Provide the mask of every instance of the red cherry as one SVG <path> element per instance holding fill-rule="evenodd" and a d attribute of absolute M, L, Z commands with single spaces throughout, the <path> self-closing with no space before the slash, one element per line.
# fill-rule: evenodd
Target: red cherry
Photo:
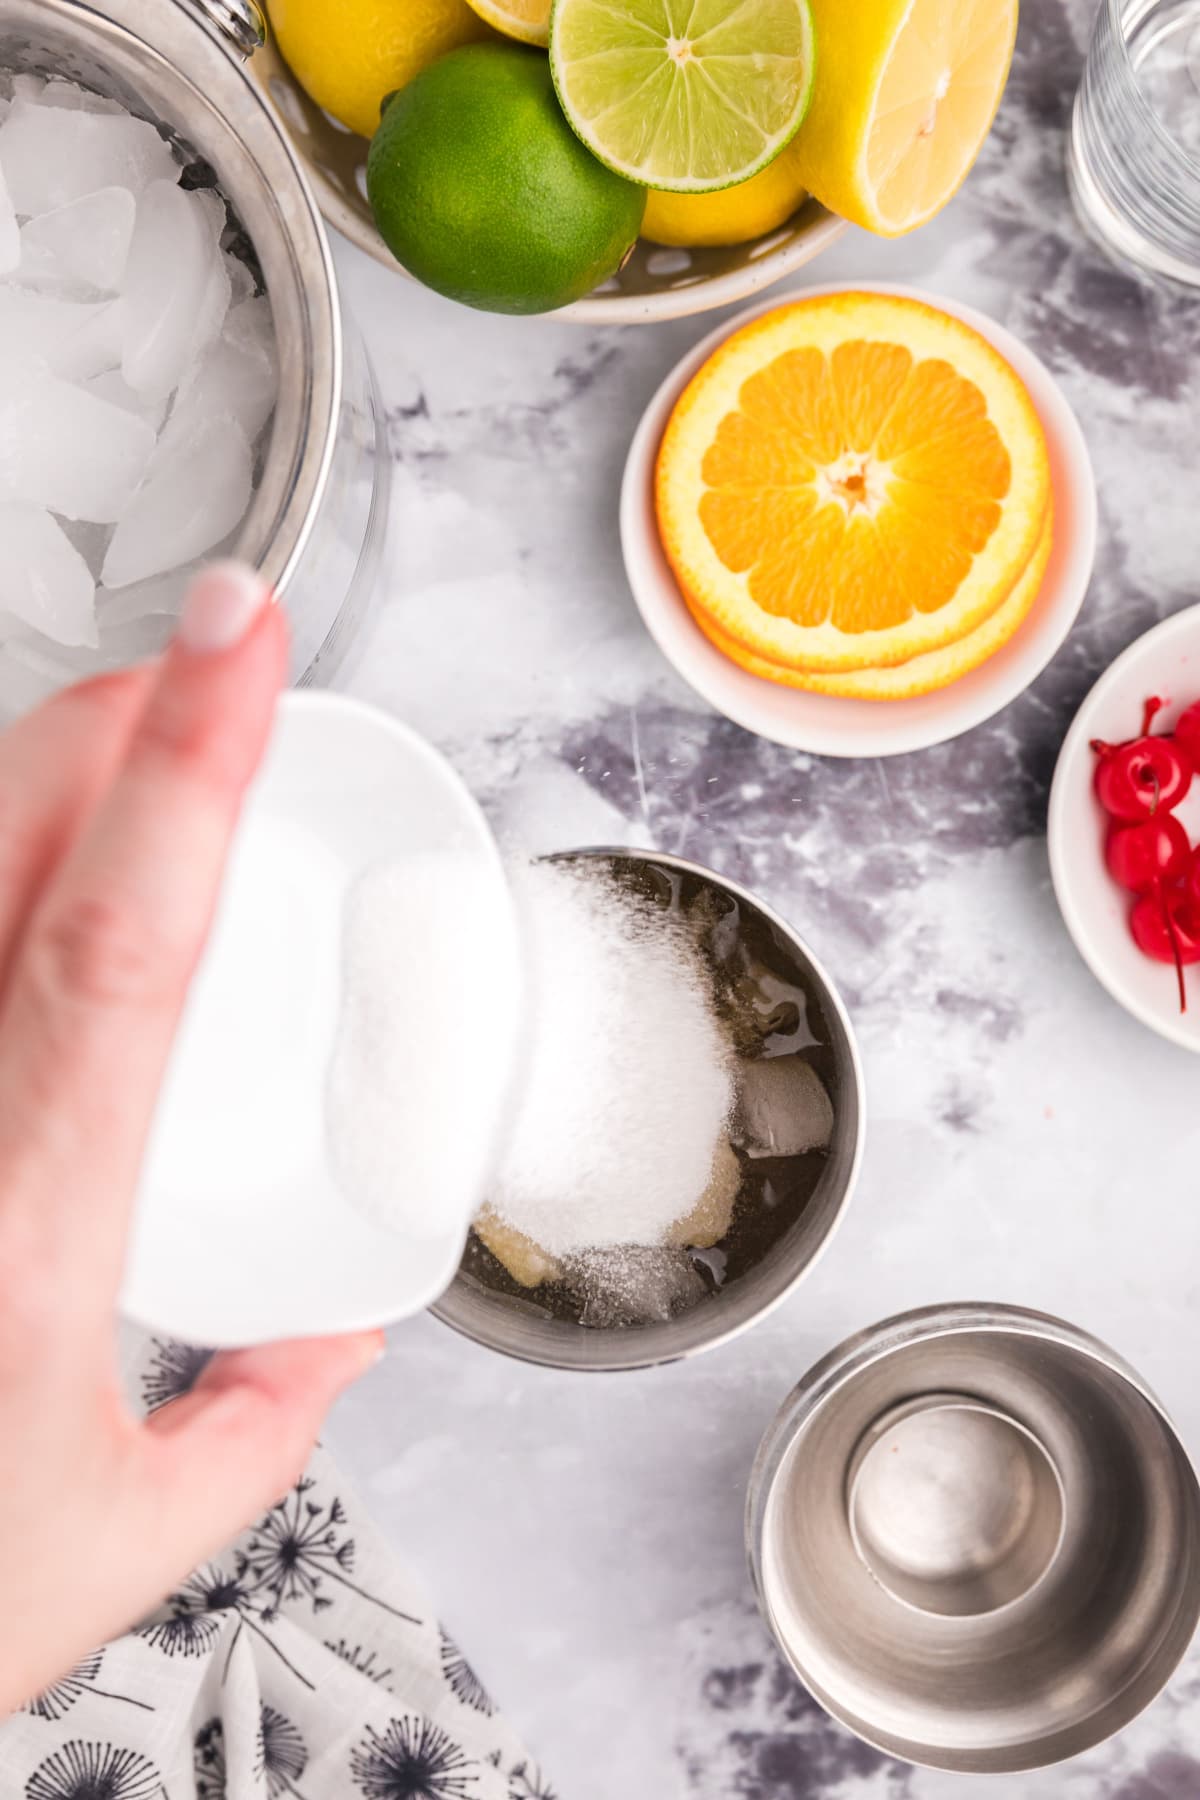
<path fill-rule="evenodd" d="M 1175 808 L 1187 794 L 1192 778 L 1192 767 L 1184 752 L 1168 737 L 1144 737 L 1116 747 L 1096 746 L 1100 757 L 1095 776 L 1095 790 L 1100 803 L 1110 815 L 1122 820 L 1135 821 Z"/>
<path fill-rule="evenodd" d="M 1155 696 L 1144 702 L 1141 736 L 1116 746 L 1094 739 L 1091 746 L 1099 758 L 1095 775 L 1095 790 L 1100 803 L 1111 816 L 1133 822 L 1177 806 L 1189 790 L 1193 773 L 1193 762 L 1184 749 L 1172 738 L 1151 736 L 1152 722 L 1166 702 Z"/>
<path fill-rule="evenodd" d="M 1174 735 L 1177 742 L 1189 758 L 1194 768 L 1200 769 L 1200 701 L 1189 706 L 1181 715 L 1175 727 Z"/>
<path fill-rule="evenodd" d="M 1183 978 L 1183 966 L 1200 963 L 1200 906 L 1191 900 L 1185 891 L 1177 887 L 1166 889 L 1160 888 L 1137 899 L 1131 913 L 1130 922 L 1132 934 L 1140 950 L 1154 961 L 1173 964 L 1177 972 L 1181 1013 L 1187 1010 L 1186 991 Z"/>
<path fill-rule="evenodd" d="M 1131 912 L 1131 929 L 1140 949 L 1155 961 L 1172 964 L 1175 960 L 1167 916 L 1168 910 L 1177 935 L 1180 958 L 1186 964 L 1200 963 L 1200 908 L 1179 888 L 1171 888 L 1161 895 L 1147 894 L 1137 900 Z"/>
<path fill-rule="evenodd" d="M 1190 867 L 1182 883 L 1189 900 L 1200 907 L 1200 847 L 1192 852 Z"/>
<path fill-rule="evenodd" d="M 1107 838 L 1105 857 L 1109 872 L 1117 884 L 1137 894 L 1149 894 L 1159 882 L 1173 883 L 1188 874 L 1192 859 L 1191 845 L 1187 834 L 1180 822 L 1171 813 L 1163 813 L 1135 824 L 1114 825 Z"/>

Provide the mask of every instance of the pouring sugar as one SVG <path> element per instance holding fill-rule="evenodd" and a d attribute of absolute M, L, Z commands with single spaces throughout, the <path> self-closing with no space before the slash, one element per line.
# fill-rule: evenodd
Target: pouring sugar
<path fill-rule="evenodd" d="M 449 853 L 422 853 L 365 873 L 349 896 L 345 910 L 342 1004 L 327 1088 L 327 1120 L 331 1167 L 347 1198 L 377 1222 L 412 1236 L 437 1236 L 462 1226 L 461 1194 L 482 1194 L 496 1151 L 497 1121 L 494 1108 L 479 1103 L 494 1090 L 497 1050 L 493 1033 L 497 1017 L 507 1019 L 511 982 L 511 921 L 478 904 L 475 861 Z"/>
<path fill-rule="evenodd" d="M 501 1125 L 515 1005 L 511 914 L 480 904 L 477 859 L 449 850 L 398 856 L 346 882 L 343 864 L 293 824 L 265 823 L 236 847 L 209 951 L 194 986 L 166 1084 L 148 1162 L 148 1182 L 193 1206 L 226 1177 L 232 1159 L 245 1194 L 276 1199 L 311 1166 L 323 1166 L 348 1203 L 376 1224 L 409 1239 L 438 1238 L 461 1229 L 486 1194 L 494 1213 L 553 1259 L 612 1246 L 663 1246 L 709 1187 L 735 1102 L 734 1060 L 694 938 L 681 923 L 617 885 L 598 866 L 541 863 L 516 871 L 512 879 L 526 962 L 525 1063 L 497 1167 Z"/>
<path fill-rule="evenodd" d="M 524 1067 L 498 1172 L 487 1186 L 492 1211 L 552 1258 L 607 1245 L 662 1245 L 708 1186 L 735 1097 L 731 1048 L 713 1012 L 711 987 L 692 937 L 680 922 L 645 904 L 589 864 L 540 863 L 513 871 L 511 881 L 523 943 L 526 982 Z M 344 987 L 338 1038 L 328 1085 L 331 1162 L 348 1198 L 378 1221 L 408 1232 L 421 1230 L 450 1160 L 458 1166 L 454 1192 L 474 1178 L 482 1194 L 497 1148 L 489 1119 L 478 1121 L 472 1098 L 487 1085 L 492 986 L 506 962 L 464 872 L 445 856 L 407 859 L 364 877 L 349 900 L 345 923 Z"/>
<path fill-rule="evenodd" d="M 440 1238 L 461 1230 L 481 1196 L 494 1155 L 498 1118 L 495 1035 L 464 1028 L 464 1020 L 509 1020 L 512 1010 L 511 920 L 478 905 L 477 859 L 451 851 L 415 853 L 367 871 L 347 891 L 344 868 L 309 833 L 266 821 L 236 846 L 209 950 L 194 985 L 166 1083 L 147 1163 L 147 1181 L 193 1204 L 225 1179 L 232 1159 L 245 1193 L 262 1198 L 302 1179 L 306 1169 L 325 1163 L 348 1202 L 375 1222 L 412 1239 Z"/>

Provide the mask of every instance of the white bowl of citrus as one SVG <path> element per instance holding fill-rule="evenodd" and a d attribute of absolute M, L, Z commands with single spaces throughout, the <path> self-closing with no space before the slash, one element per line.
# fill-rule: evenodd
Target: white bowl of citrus
<path fill-rule="evenodd" d="M 673 370 L 648 406 L 630 447 L 621 495 L 621 538 L 629 582 L 647 628 L 679 674 L 711 704 L 743 727 L 786 745 L 822 754 L 857 757 L 906 753 L 949 739 L 990 717 L 1024 690 L 1056 652 L 1077 616 L 1091 576 L 1097 539 L 1095 490 L 1086 443 L 1068 402 L 1043 364 L 1003 328 L 970 308 L 897 287 L 865 284 L 852 292 L 815 288 L 791 303 L 760 306 L 713 333 Z"/>
<path fill-rule="evenodd" d="M 515 314 L 557 310 L 586 323 L 612 323 L 673 317 L 742 299 L 812 260 L 852 221 L 883 235 L 900 235 L 932 218 L 965 180 L 1000 102 L 1016 36 L 1017 0 L 710 0 L 700 14 L 660 0 L 268 0 L 273 38 L 251 67 L 289 129 L 328 220 L 371 255 L 468 304 Z"/>

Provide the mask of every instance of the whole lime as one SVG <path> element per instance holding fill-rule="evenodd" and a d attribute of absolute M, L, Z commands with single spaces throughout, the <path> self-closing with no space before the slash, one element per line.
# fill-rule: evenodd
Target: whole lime
<path fill-rule="evenodd" d="M 511 314 L 552 310 L 583 296 L 618 269 L 638 235 L 645 205 L 645 190 L 608 170 L 580 143 L 559 109 L 546 55 L 517 45 L 481 44 L 453 50 L 426 68 L 387 102 L 368 161 L 368 193 L 378 227 L 392 252 L 411 274 L 438 292 L 478 308 Z"/>

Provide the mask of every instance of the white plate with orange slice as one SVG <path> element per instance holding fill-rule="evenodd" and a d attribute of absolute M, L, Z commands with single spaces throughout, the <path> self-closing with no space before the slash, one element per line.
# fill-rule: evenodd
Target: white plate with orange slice
<path fill-rule="evenodd" d="M 1090 579 L 1097 539 L 1095 487 L 1085 440 L 1067 401 L 1042 362 L 1002 327 L 966 306 L 883 283 L 818 289 L 750 310 L 697 345 L 660 386 L 633 437 L 622 486 L 621 531 L 627 574 L 644 622 L 669 661 L 701 696 L 745 729 L 792 747 L 840 757 L 899 754 L 948 740 L 993 715 L 1023 691 L 1056 653 L 1079 612 Z"/>

